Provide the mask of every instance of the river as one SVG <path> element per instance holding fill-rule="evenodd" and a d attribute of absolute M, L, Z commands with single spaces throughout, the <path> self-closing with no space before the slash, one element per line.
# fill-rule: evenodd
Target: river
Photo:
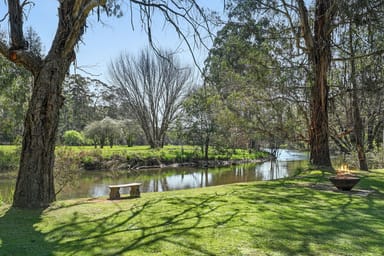
<path fill-rule="evenodd" d="M 161 192 L 163 191 L 196 188 L 242 182 L 279 179 L 291 176 L 299 169 L 303 169 L 308 165 L 307 154 L 298 151 L 290 150 L 280 150 L 277 161 L 268 161 L 263 163 L 253 164 L 243 164 L 234 166 L 217 168 L 170 168 L 146 170 L 142 170 L 134 172 L 130 171 L 80 171 L 79 176 L 73 184 L 64 188 L 57 196 L 58 199 L 67 199 L 87 197 L 97 197 L 109 195 L 109 190 L 108 185 L 115 184 L 121 184 L 133 182 L 140 182 L 144 185 L 141 186 L 141 192 Z M 0 179 L 0 197 L 9 200 L 15 181 L 14 174 L 10 177 Z M 129 193 L 128 189 L 121 189 L 121 193 Z"/>

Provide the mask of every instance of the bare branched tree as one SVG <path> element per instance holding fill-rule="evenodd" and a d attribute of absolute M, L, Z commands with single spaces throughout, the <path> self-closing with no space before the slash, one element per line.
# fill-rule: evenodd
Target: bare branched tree
<path fill-rule="evenodd" d="M 160 50 L 159 55 L 152 55 L 148 49 L 142 51 L 137 58 L 128 54 L 121 54 L 115 61 L 110 64 L 109 72 L 113 85 L 114 89 L 119 96 L 123 105 L 133 112 L 145 134 L 147 140 L 152 148 L 164 147 L 165 136 L 170 124 L 175 118 L 181 106 L 181 101 L 190 84 L 191 72 L 189 68 L 182 68 L 173 54 L 169 52 Z"/>

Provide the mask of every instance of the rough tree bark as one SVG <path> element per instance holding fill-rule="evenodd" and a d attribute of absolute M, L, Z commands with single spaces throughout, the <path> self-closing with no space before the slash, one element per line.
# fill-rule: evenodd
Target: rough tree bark
<path fill-rule="evenodd" d="M 333 17 L 335 13 L 335 3 L 331 0 L 316 0 L 315 15 L 313 33 L 310 27 L 307 9 L 303 0 L 298 1 L 303 35 L 307 51 L 311 65 L 312 74 L 312 78 L 310 106 L 310 128 L 309 132 L 310 140 L 310 161 L 312 165 L 319 166 L 328 167 L 332 168 L 329 152 L 328 106 L 328 99 L 329 87 L 327 83 L 327 77 L 331 60 L 331 45 L 332 23 Z"/>
<path fill-rule="evenodd" d="M 83 0 L 74 0 L 60 1 L 60 5 L 58 10 L 59 22 L 55 37 L 50 50 L 46 57 L 42 59 L 28 50 L 28 46 L 24 38 L 23 29 L 23 9 L 30 1 L 8 0 L 8 11 L 10 26 L 10 46 L 0 40 L 0 53 L 15 63 L 24 67 L 32 73 L 34 79 L 31 99 L 24 123 L 24 132 L 18 176 L 15 189 L 13 206 L 24 208 L 34 208 L 45 207 L 55 200 L 53 173 L 55 141 L 59 116 L 59 110 L 63 103 L 62 90 L 61 86 L 71 63 L 74 59 L 74 49 L 84 30 L 89 12 L 95 7 L 105 4 L 105 1 Z"/>
<path fill-rule="evenodd" d="M 56 133 L 59 115 L 59 109 L 63 102 L 61 95 L 61 85 L 66 74 L 57 70 L 67 70 L 69 65 L 67 60 L 66 62 L 59 59 L 61 61 L 49 61 L 44 64 L 35 80 L 31 100 L 24 124 L 24 132 L 20 163 L 19 171 L 16 186 L 13 205 L 19 207 L 44 207 L 55 200 L 55 196 L 53 176 L 54 153 Z"/>

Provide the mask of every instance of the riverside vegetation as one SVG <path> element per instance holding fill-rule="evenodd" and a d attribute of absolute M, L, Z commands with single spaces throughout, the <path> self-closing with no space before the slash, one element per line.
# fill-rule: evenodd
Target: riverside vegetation
<path fill-rule="evenodd" d="M 293 179 L 245 183 L 169 192 L 143 193 L 141 198 L 126 200 L 111 201 L 106 198 L 69 200 L 56 202 L 44 210 L 19 210 L 4 203 L 0 208 L 0 255 L 208 255 L 383 255 L 384 231 L 384 170 L 375 170 L 365 174 L 361 181 L 352 192 L 347 193 L 335 191 L 328 181 L 327 176 L 317 171 L 305 172 Z"/>
<path fill-rule="evenodd" d="M 102 149 L 89 146 L 58 146 L 56 149 L 56 157 L 65 151 L 66 158 L 71 158 L 79 160 L 79 168 L 82 167 L 87 170 L 106 169 L 124 169 L 150 167 L 159 167 L 163 165 L 168 165 L 177 163 L 194 164 L 208 164 L 203 160 L 203 156 L 199 147 L 189 146 L 166 146 L 161 149 L 152 149 L 148 146 L 135 146 L 131 147 L 123 146 L 115 146 L 111 148 L 106 147 Z M 209 150 L 208 163 L 211 165 L 221 165 L 225 163 L 246 160 L 264 159 L 269 157 L 268 153 L 260 151 L 251 151 L 240 149 L 217 150 L 213 148 Z M 0 146 L 0 168 L 4 170 L 15 169 L 18 165 L 20 151 L 17 146 L 3 146 Z"/>
<path fill-rule="evenodd" d="M 162 149 L 152 149 L 148 146 L 137 146 L 131 147 L 123 146 L 105 147 L 102 149 L 89 146 L 58 146 L 56 149 L 56 156 L 54 173 L 56 194 L 60 193 L 64 188 L 73 185 L 78 179 L 80 174 L 79 170 L 84 169 L 88 171 L 99 170 L 107 171 L 114 170 L 121 170 L 125 171 L 136 170 L 146 168 L 160 168 L 169 165 L 176 166 L 203 166 L 207 167 L 216 166 L 221 166 L 236 163 L 243 161 L 262 161 L 270 156 L 265 152 L 250 152 L 246 150 L 239 149 L 233 150 L 225 150 L 209 149 L 209 161 L 204 161 L 199 147 L 187 146 L 167 146 Z M 3 145 L 0 148 L 0 176 L 7 179 L 11 178 L 16 180 L 16 170 L 18 166 L 20 151 L 19 146 Z M 14 187 L 11 187 L 0 195 L 0 201 L 11 203 L 13 199 Z"/>

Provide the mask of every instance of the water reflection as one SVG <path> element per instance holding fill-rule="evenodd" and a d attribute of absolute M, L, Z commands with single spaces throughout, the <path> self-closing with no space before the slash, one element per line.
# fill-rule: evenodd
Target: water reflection
<path fill-rule="evenodd" d="M 80 177 L 74 185 L 65 188 L 58 196 L 58 199 L 66 199 L 84 197 L 97 197 L 109 195 L 109 190 L 108 185 L 115 184 L 121 184 L 133 182 L 139 182 L 143 183 L 141 190 L 144 192 L 158 192 L 183 189 L 212 186 L 225 184 L 263 180 L 270 180 L 283 178 L 293 175 L 298 168 L 305 168 L 307 165 L 307 156 L 299 152 L 282 150 L 279 155 L 278 161 L 270 161 L 259 164 L 246 164 L 222 168 L 199 169 L 193 168 L 177 168 L 154 170 L 143 170 L 135 172 L 125 171 L 98 171 L 96 172 L 82 171 Z M 15 180 L 3 181 L 0 184 L 0 195 L 10 188 L 10 184 L 14 184 Z M 121 189 L 121 193 L 128 194 L 130 189 Z"/>
<path fill-rule="evenodd" d="M 143 184 L 141 188 L 142 192 L 160 192 L 164 191 L 204 187 L 234 183 L 255 181 L 260 180 L 267 180 L 278 179 L 290 176 L 295 172 L 297 167 L 303 168 L 307 165 L 306 161 L 285 162 L 281 161 L 269 162 L 257 165 L 251 164 L 236 166 L 229 168 L 193 169 L 189 168 L 165 169 L 153 171 L 143 171 L 139 174 L 131 174 L 124 172 L 115 173 L 114 177 L 111 177 L 102 172 L 96 172 L 92 173 L 86 172 L 82 173 L 81 186 L 66 188 L 57 198 L 64 199 L 82 197 L 95 197 L 106 196 L 109 192 L 108 185 L 113 184 L 121 184 L 133 182 L 140 182 Z M 129 194 L 129 188 L 121 189 L 122 194 Z M 91 180 L 93 176 L 96 180 Z"/>

